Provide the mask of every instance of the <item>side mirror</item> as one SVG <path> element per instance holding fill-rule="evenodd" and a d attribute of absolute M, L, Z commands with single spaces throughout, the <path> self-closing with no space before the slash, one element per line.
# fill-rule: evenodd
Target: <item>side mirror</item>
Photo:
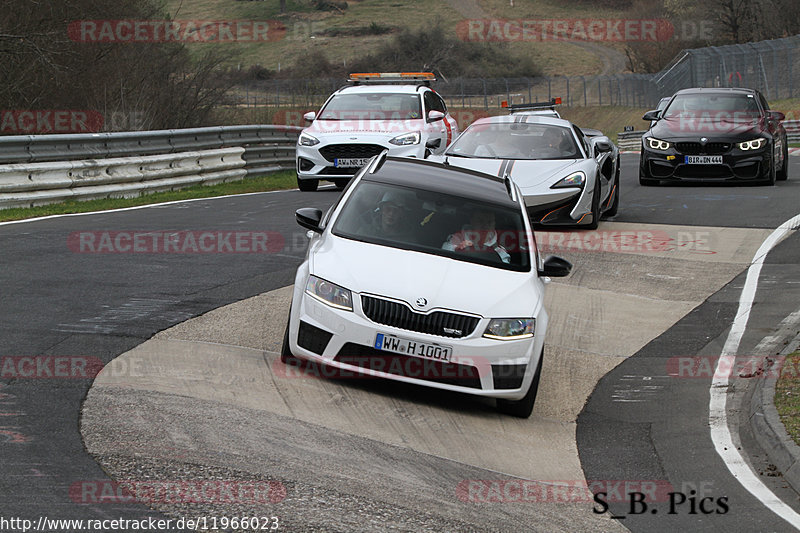
<path fill-rule="evenodd" d="M 603 153 L 611 152 L 613 149 L 613 144 L 610 139 L 606 136 L 600 136 L 591 138 L 591 142 L 594 148 L 595 156 L 599 155 Z"/>
<path fill-rule="evenodd" d="M 653 122 L 654 121 L 658 121 L 660 118 L 660 114 L 661 112 L 657 110 L 652 110 L 645 113 L 642 118 L 644 120 Z"/>
<path fill-rule="evenodd" d="M 317 208 L 301 208 L 296 211 L 296 220 L 299 225 L 305 228 L 313 231 L 317 233 L 322 233 L 322 228 L 319 226 L 322 218 L 322 211 Z"/>
<path fill-rule="evenodd" d="M 568 261 L 557 256 L 549 256 L 544 260 L 542 269 L 538 271 L 540 276 L 555 277 L 564 277 L 570 274 L 573 265 Z"/>
<path fill-rule="evenodd" d="M 785 118 L 785 114 L 779 111 L 775 111 L 771 110 L 768 113 L 769 118 L 772 120 L 778 121 L 779 122 L 784 120 Z"/>
<path fill-rule="evenodd" d="M 439 111 L 435 110 L 431 110 L 428 114 L 427 121 L 429 123 L 444 119 L 445 115 L 445 114 Z"/>
<path fill-rule="evenodd" d="M 426 148 L 433 149 L 437 149 L 440 147 L 441 143 L 441 138 L 432 138 L 434 139 L 429 139 L 426 143 Z"/>
<path fill-rule="evenodd" d="M 303 115 L 304 120 L 309 121 L 307 122 L 312 122 L 315 120 L 316 116 L 316 112 L 312 111 L 308 112 Z"/>

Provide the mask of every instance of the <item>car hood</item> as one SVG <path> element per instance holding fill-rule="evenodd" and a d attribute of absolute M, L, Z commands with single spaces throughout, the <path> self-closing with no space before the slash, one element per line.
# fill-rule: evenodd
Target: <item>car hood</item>
<path fill-rule="evenodd" d="M 758 120 L 735 120 L 731 119 L 721 120 L 715 120 L 709 117 L 701 117 L 697 118 L 672 118 L 659 120 L 650 130 L 652 136 L 664 140 L 698 140 L 703 137 L 719 142 L 748 140 L 762 134 L 763 129 Z"/>
<path fill-rule="evenodd" d="M 513 160 L 510 177 L 525 193 L 525 189 L 551 185 L 576 170 L 583 170 L 583 159 L 561 159 L 557 160 Z M 470 158 L 447 156 L 447 163 L 450 165 L 477 171 L 497 176 L 506 160 L 500 159 L 478 158 Z M 432 156 L 428 159 L 442 161 L 446 156 Z"/>
<path fill-rule="evenodd" d="M 542 304 L 542 286 L 535 272 L 514 272 L 465 262 L 439 256 L 355 241 L 328 234 L 313 251 L 310 257 L 310 273 L 358 293 L 367 293 L 402 300 L 412 305 L 420 298 L 425 298 L 429 304 L 421 311 L 439 308 L 476 314 L 486 317 L 523 317 L 536 316 Z"/>
<path fill-rule="evenodd" d="M 317 119 L 309 126 L 304 131 L 316 137 L 322 135 L 326 137 L 339 135 L 344 136 L 361 133 L 383 134 L 391 138 L 406 132 L 416 131 L 424 129 L 424 121 L 420 119 L 396 120 L 391 120 L 387 119 L 381 120 L 327 120 Z"/>

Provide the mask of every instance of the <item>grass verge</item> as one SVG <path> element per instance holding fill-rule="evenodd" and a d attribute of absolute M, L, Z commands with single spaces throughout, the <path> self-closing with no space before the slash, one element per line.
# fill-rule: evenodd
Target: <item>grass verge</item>
<path fill-rule="evenodd" d="M 277 190 L 292 189 L 296 187 L 296 175 L 293 169 L 272 174 L 243 180 L 206 186 L 199 185 L 179 190 L 161 192 L 130 198 L 108 198 L 84 201 L 71 201 L 28 208 L 16 208 L 0 210 L 0 221 L 19 220 L 50 215 L 101 211 L 182 200 Z"/>
<path fill-rule="evenodd" d="M 800 366 L 800 350 L 786 357 L 783 363 L 780 376 L 776 384 L 774 402 L 775 406 L 787 432 L 796 443 L 800 444 L 800 373 L 796 371 Z"/>

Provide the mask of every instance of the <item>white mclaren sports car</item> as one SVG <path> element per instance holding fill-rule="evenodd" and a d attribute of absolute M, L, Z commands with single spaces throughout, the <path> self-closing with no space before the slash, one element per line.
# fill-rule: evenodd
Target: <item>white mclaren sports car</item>
<path fill-rule="evenodd" d="M 616 215 L 619 203 L 619 152 L 609 138 L 593 130 L 589 134 L 565 119 L 527 114 L 514 114 L 479 119 L 466 129 L 443 154 L 430 156 L 430 160 L 512 179 L 520 187 L 531 222 L 536 225 L 577 226 L 595 229 L 601 217 Z"/>

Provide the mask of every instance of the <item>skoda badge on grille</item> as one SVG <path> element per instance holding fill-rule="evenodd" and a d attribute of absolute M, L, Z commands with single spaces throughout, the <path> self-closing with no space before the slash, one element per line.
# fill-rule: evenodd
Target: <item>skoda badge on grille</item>
<path fill-rule="evenodd" d="M 417 307 L 422 308 L 426 307 L 428 302 L 427 301 L 426 299 L 421 297 L 422 298 L 418 298 L 415 303 Z"/>

